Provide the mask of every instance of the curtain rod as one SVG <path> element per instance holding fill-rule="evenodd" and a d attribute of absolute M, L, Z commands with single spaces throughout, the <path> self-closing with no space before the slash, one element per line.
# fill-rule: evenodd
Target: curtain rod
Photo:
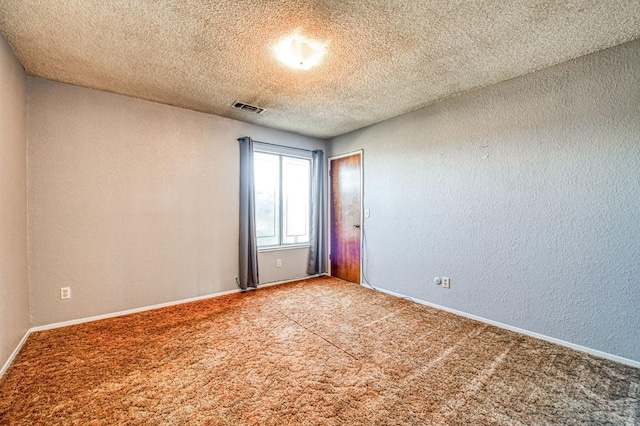
<path fill-rule="evenodd" d="M 254 140 L 254 143 L 263 144 L 261 145 L 266 145 L 283 148 L 296 150 L 308 152 L 312 152 L 317 151 L 315 150 L 311 150 L 302 148 L 286 146 L 282 145 L 264 142 Z M 322 151 L 324 150 L 316 150 L 318 151 Z"/>

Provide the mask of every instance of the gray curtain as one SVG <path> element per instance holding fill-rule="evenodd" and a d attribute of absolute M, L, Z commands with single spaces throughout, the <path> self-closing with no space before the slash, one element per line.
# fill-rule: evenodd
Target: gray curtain
<path fill-rule="evenodd" d="M 240 192 L 239 197 L 240 201 L 239 205 L 240 209 L 239 242 L 239 262 L 238 285 L 242 291 L 250 288 L 257 288 L 259 280 L 258 269 L 258 259 L 255 216 L 255 201 L 254 178 L 253 153 L 253 140 L 248 137 L 243 137 L 238 139 L 240 150 Z"/>
<path fill-rule="evenodd" d="M 320 150 L 312 151 L 311 201 L 310 244 L 309 256 L 307 273 L 313 275 L 326 272 L 326 251 L 324 235 L 325 231 L 324 181 L 324 153 Z"/>

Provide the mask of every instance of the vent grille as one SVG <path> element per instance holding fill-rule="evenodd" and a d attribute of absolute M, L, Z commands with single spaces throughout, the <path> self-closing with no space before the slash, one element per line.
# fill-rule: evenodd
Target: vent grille
<path fill-rule="evenodd" d="M 266 108 L 256 106 L 238 101 L 234 101 L 232 105 L 231 105 L 233 108 L 242 110 L 255 113 L 257 114 L 261 114 L 265 112 Z"/>

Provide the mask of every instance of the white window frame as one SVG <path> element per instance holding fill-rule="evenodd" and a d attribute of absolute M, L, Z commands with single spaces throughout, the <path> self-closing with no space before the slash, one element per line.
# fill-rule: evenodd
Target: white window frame
<path fill-rule="evenodd" d="M 311 175 L 312 171 L 311 156 L 311 152 L 307 153 L 296 149 L 289 149 L 285 147 L 280 147 L 268 146 L 255 142 L 254 145 L 254 153 L 260 153 L 279 156 L 279 183 L 280 187 L 278 193 L 278 201 L 279 205 L 278 212 L 279 229 L 278 236 L 279 240 L 278 244 L 258 246 L 258 252 L 303 248 L 310 246 L 310 241 L 301 243 L 283 243 L 284 224 L 283 187 L 283 182 L 282 157 L 301 159 L 309 161 L 309 177 L 308 175 L 309 188 L 311 191 Z M 307 229 L 310 234 L 311 206 L 311 202 L 310 198 L 311 194 L 309 194 L 308 214 L 307 221 Z"/>

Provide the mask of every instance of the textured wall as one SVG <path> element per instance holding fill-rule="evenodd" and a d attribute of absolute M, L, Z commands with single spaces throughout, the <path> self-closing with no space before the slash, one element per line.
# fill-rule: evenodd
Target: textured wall
<path fill-rule="evenodd" d="M 635 41 L 428 107 L 331 140 L 332 155 L 364 148 L 365 182 L 365 208 L 371 209 L 371 218 L 365 221 L 368 254 L 367 273 L 372 285 L 640 362 L 640 115 L 640 41 Z M 434 276 L 449 276 L 452 282 L 449 291 L 433 284 Z"/>
<path fill-rule="evenodd" d="M 26 131 L 27 113 L 27 77 L 2 35 L 0 33 L 0 368 L 5 363 L 29 327 L 29 288 L 27 258 L 27 165 L 26 161 L 27 141 Z"/>
<path fill-rule="evenodd" d="M 272 282 L 283 281 L 306 276 L 307 272 L 309 250 L 308 246 L 303 248 L 289 249 L 288 250 L 264 251 L 259 253 L 260 282 L 264 284 Z M 280 267 L 276 266 L 278 258 L 282 261 Z"/>
<path fill-rule="evenodd" d="M 238 150 L 236 138 L 246 135 L 268 142 L 322 149 L 324 141 L 150 102 L 29 77 L 29 243 L 33 326 L 101 314 L 234 289 L 237 272 L 238 212 Z M 59 300 L 59 287 L 71 286 L 72 299 Z"/>

